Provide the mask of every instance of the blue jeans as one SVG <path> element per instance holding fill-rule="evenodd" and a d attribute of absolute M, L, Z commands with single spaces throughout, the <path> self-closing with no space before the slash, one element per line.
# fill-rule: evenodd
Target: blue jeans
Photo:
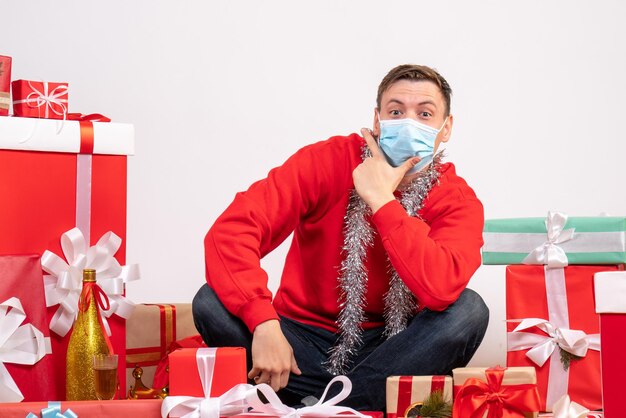
<path fill-rule="evenodd" d="M 472 357 L 482 340 L 488 324 L 489 312 L 481 297 L 471 289 L 465 289 L 455 303 L 442 312 L 436 312 L 425 309 L 412 318 L 405 330 L 387 340 L 383 338 L 384 327 L 363 331 L 363 344 L 353 362 L 353 367 L 345 374 L 353 383 L 352 393 L 341 404 L 358 410 L 385 411 L 385 391 L 386 377 L 394 375 L 449 375 L 452 369 L 465 366 Z M 291 374 L 287 387 L 277 392 L 282 401 L 289 405 L 299 405 L 303 398 L 311 395 L 319 399 L 328 383 L 334 377 L 322 366 L 328 357 L 328 351 L 336 342 L 338 335 L 321 328 L 301 323 L 281 316 L 281 329 L 294 350 L 294 356 L 303 375 Z M 225 309 L 213 290 L 204 284 L 193 299 L 193 313 L 195 325 L 207 345 L 214 347 L 225 346 L 245 346 L 247 353 L 247 370 L 252 368 L 251 351 L 252 335 L 243 322 Z M 338 387 L 328 393 L 338 393 Z"/>

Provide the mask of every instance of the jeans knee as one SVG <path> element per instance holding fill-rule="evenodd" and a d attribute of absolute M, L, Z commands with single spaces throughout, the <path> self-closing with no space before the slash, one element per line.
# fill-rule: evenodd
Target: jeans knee
<path fill-rule="evenodd" d="M 446 333 L 448 339 L 447 343 L 451 345 L 455 345 L 463 351 L 463 356 L 464 360 L 459 364 L 466 364 L 470 359 L 482 341 L 486 331 L 489 321 L 489 310 L 481 296 L 471 289 L 465 289 L 455 304 L 450 307 L 454 313 L 454 317 L 450 332 Z"/>
<path fill-rule="evenodd" d="M 471 329 L 484 333 L 489 323 L 489 309 L 480 295 L 471 289 L 465 289 L 462 293 L 457 302 L 462 305 L 460 307 L 462 319 L 463 317 L 466 326 Z"/>
<path fill-rule="evenodd" d="M 212 289 L 205 283 L 197 292 L 192 301 L 192 314 L 197 330 L 202 333 L 201 327 L 204 324 L 213 322 L 212 318 L 216 312 L 216 305 L 221 303 L 213 289 Z"/>

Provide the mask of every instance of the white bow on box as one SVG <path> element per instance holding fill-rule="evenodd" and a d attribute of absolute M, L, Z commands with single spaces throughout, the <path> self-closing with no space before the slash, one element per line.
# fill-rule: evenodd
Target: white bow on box
<path fill-rule="evenodd" d="M 44 355 L 50 352 L 49 340 L 44 337 L 43 333 L 31 324 L 21 324 L 27 318 L 19 298 L 13 297 L 0 304 L 0 402 L 21 402 L 24 397 L 9 373 L 4 363 L 32 365 L 42 359 Z"/>
<path fill-rule="evenodd" d="M 253 408 L 250 412 L 251 415 L 268 416 L 277 416 L 283 418 L 314 417 L 331 417 L 341 414 L 341 416 L 350 417 L 370 418 L 370 416 L 361 413 L 349 407 L 338 406 L 337 404 L 347 398 L 352 389 L 352 384 L 348 377 L 344 376 L 337 376 L 329 382 L 320 400 L 314 405 L 297 409 L 284 405 L 270 386 L 265 384 L 257 385 L 254 390 L 248 392 L 247 401 L 249 405 Z M 325 400 L 327 394 L 329 390 L 334 383 L 341 383 L 342 387 L 341 391 L 332 398 Z M 259 391 L 263 394 L 269 403 L 263 403 L 259 397 Z"/>
<path fill-rule="evenodd" d="M 600 338 L 599 334 L 587 335 L 584 331 L 558 328 L 548 321 L 544 319 L 536 318 L 525 318 L 520 323 L 512 332 L 508 333 L 508 351 L 524 350 L 529 349 L 526 355 L 528 357 L 540 367 L 549 359 L 557 347 L 579 357 L 585 357 L 589 349 L 600 351 Z M 520 331 L 530 329 L 536 327 L 548 335 L 542 335 Z"/>
<path fill-rule="evenodd" d="M 574 238 L 574 228 L 564 230 L 568 217 L 566 214 L 559 212 L 552 212 L 550 211 L 546 220 L 547 240 L 541 245 L 537 247 L 527 256 L 523 260 L 523 264 L 544 264 L 551 268 L 558 267 L 564 267 L 568 265 L 568 259 L 566 253 L 559 245 Z"/>
<path fill-rule="evenodd" d="M 50 251 L 44 253 L 41 260 L 43 270 L 50 274 L 44 276 L 46 303 L 47 307 L 59 305 L 50 323 L 50 330 L 61 336 L 65 336 L 71 328 L 78 314 L 78 302 L 82 288 L 82 269 L 96 269 L 97 284 L 105 291 L 110 301 L 110 310 L 102 311 L 104 326 L 110 336 L 110 330 L 106 319 L 114 313 L 123 318 L 128 319 L 136 305 L 123 296 L 124 288 L 126 283 L 140 278 L 138 264 L 121 266 L 114 256 L 121 244 L 121 238 L 112 232 L 105 233 L 94 246 L 89 248 L 82 233 L 77 227 L 62 234 L 61 244 L 65 260 Z"/>

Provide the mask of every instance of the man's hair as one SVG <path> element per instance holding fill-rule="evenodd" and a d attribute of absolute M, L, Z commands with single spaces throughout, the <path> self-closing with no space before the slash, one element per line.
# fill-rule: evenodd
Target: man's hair
<path fill-rule="evenodd" d="M 444 99 L 446 107 L 446 117 L 450 114 L 452 91 L 448 83 L 436 70 L 426 66 L 409 64 L 404 64 L 393 68 L 383 79 L 378 87 L 377 100 L 377 108 L 381 109 L 381 102 L 383 93 L 394 83 L 401 80 L 422 81 L 429 81 L 437 85 Z"/>

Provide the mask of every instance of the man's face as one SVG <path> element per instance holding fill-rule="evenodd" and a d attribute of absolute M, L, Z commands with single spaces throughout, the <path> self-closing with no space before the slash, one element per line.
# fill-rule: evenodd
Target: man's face
<path fill-rule="evenodd" d="M 378 117 L 383 120 L 390 119 L 402 119 L 409 118 L 437 129 L 442 128 L 435 142 L 435 151 L 441 142 L 447 142 L 450 137 L 453 119 L 451 114 L 446 121 L 446 107 L 444 98 L 438 86 L 430 81 L 399 80 L 391 85 L 381 96 L 381 109 L 375 110 L 374 125 L 373 133 L 375 137 L 379 136 L 380 131 Z"/>

